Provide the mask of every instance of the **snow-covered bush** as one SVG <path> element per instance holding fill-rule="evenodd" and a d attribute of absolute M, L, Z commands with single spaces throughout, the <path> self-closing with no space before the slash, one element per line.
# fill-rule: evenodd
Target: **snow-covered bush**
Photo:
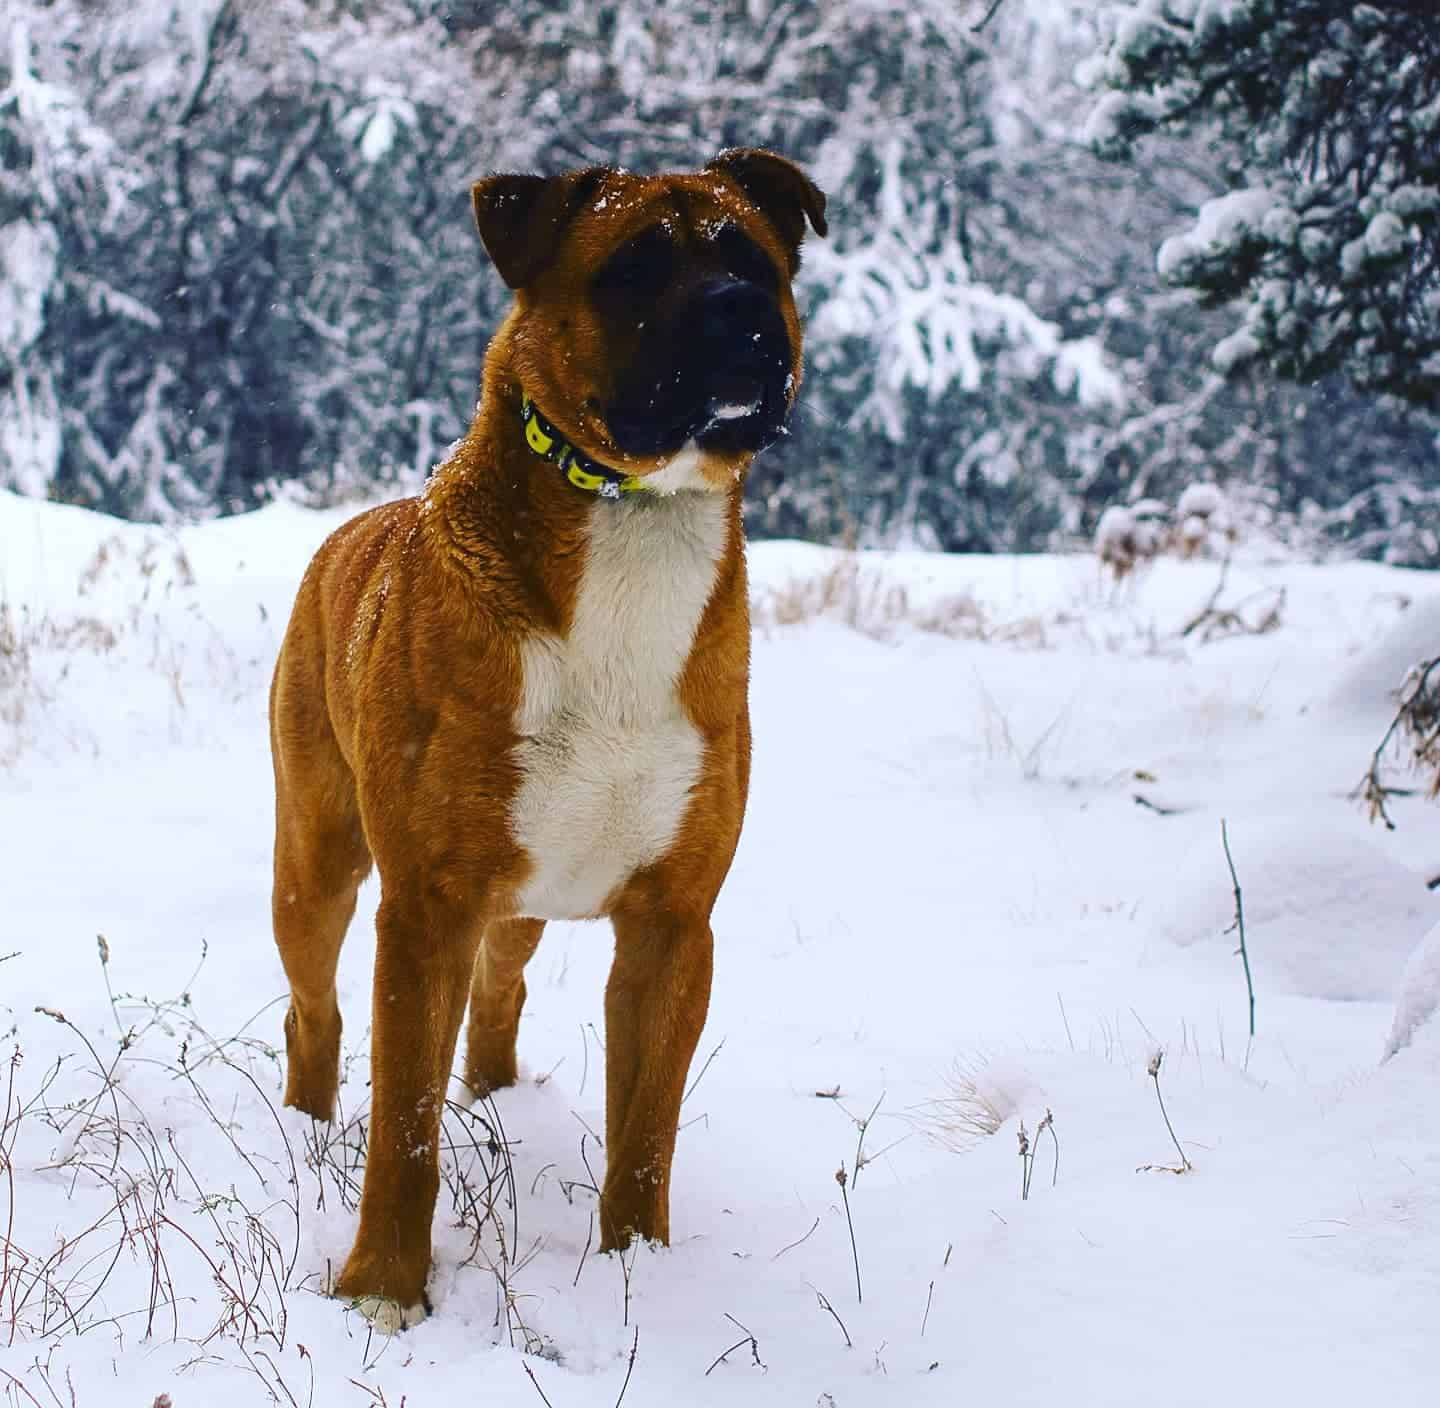
<path fill-rule="evenodd" d="M 1166 546 L 1170 535 L 1167 506 L 1154 500 L 1143 500 L 1133 506 L 1111 505 L 1101 515 L 1095 530 L 1094 546 L 1100 560 L 1118 580 L 1154 560 Z"/>
<path fill-rule="evenodd" d="M 1183 558 L 1222 555 L 1234 541 L 1236 531 L 1228 499 L 1215 483 L 1196 481 L 1184 488 L 1173 508 L 1156 499 L 1144 499 L 1132 505 L 1110 505 L 1099 517 L 1093 540 L 1095 553 L 1118 581 L 1167 551 Z"/>

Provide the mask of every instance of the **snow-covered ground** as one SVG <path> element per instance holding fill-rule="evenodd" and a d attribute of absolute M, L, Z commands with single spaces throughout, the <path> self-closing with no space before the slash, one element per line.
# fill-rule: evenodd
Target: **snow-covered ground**
<path fill-rule="evenodd" d="M 306 556 L 341 517 L 283 506 L 170 534 L 0 494 L 0 999 L 10 1091 L 0 1150 L 0 1380 L 11 1404 L 369 1405 L 818 1405 L 1435 1404 L 1440 1385 L 1440 940 L 1421 943 L 1440 918 L 1440 809 L 1418 797 L 1396 799 L 1389 834 L 1348 798 L 1387 722 L 1401 673 L 1440 638 L 1440 578 L 1370 566 L 1237 565 L 1221 600 L 1263 612 L 1285 589 L 1278 630 L 1202 643 L 1178 632 L 1212 594 L 1216 564 L 1161 562 L 1117 593 L 1085 558 L 864 558 L 859 623 L 809 615 L 836 555 L 799 544 L 756 546 L 755 777 L 745 838 L 717 912 L 716 987 L 676 1157 L 672 1248 L 619 1260 L 590 1253 L 603 1120 L 601 994 L 610 948 L 603 926 L 553 925 L 534 963 L 520 1049 L 527 1079 L 474 1116 L 452 1112 L 428 1322 L 391 1342 L 318 1290 L 349 1244 L 361 1124 L 323 1134 L 279 1104 L 282 976 L 267 927 L 270 800 L 264 686 Z M 365 1113 L 373 884 L 368 886 L 342 963 L 347 1119 Z M 1221 833 L 1225 821 L 1244 899 L 1256 997 L 1253 1045 Z M 1024 1199 L 1020 1121 L 1038 1149 Z"/>

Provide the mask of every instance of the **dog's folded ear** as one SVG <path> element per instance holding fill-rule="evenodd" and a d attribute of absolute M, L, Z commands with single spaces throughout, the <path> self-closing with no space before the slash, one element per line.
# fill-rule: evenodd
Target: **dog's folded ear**
<path fill-rule="evenodd" d="M 471 188 L 474 218 L 485 249 L 505 283 L 514 290 L 528 285 L 553 259 L 566 226 L 586 200 L 597 191 L 610 172 L 599 166 L 551 177 L 521 174 L 497 174 L 480 179 Z"/>
<path fill-rule="evenodd" d="M 705 168 L 729 175 L 747 196 L 772 222 L 788 247 L 792 273 L 798 268 L 800 246 L 805 235 L 807 218 L 817 234 L 824 236 L 827 232 L 825 195 L 795 163 L 768 150 L 752 148 L 733 148 L 722 151 Z"/>

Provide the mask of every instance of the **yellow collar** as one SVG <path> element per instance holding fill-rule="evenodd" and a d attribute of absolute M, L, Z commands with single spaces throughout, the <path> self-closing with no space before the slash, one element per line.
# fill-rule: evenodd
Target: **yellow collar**
<path fill-rule="evenodd" d="M 643 477 L 623 474 L 588 457 L 567 441 L 526 395 L 522 394 L 522 418 L 527 444 L 537 454 L 560 467 L 571 485 L 583 491 L 609 499 L 618 499 L 623 495 L 650 491 L 650 487 Z"/>

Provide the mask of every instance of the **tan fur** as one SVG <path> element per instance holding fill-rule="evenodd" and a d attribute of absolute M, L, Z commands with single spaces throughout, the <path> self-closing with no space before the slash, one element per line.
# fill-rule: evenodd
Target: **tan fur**
<path fill-rule="evenodd" d="M 783 271 L 781 300 L 799 385 L 801 336 L 787 282 L 795 263 L 795 211 L 823 229 L 823 197 L 780 158 L 743 152 L 695 175 L 645 178 L 606 173 L 600 195 L 543 230 L 508 232 L 483 205 L 495 190 L 476 188 L 483 235 L 503 273 L 549 237 L 551 261 L 523 286 L 487 354 L 481 404 L 469 432 L 420 496 L 363 513 L 327 539 L 302 580 L 271 688 L 271 732 L 277 797 L 273 921 L 290 989 L 286 1102 L 324 1120 L 334 1114 L 341 1033 L 334 971 L 359 884 L 374 861 L 379 870 L 369 1149 L 356 1242 L 334 1288 L 342 1296 L 399 1307 L 382 1319 L 393 1329 L 422 1315 L 438 1176 L 439 1121 L 461 1019 L 469 1000 L 464 1080 L 479 1093 L 514 1082 L 524 969 L 549 918 L 609 916 L 617 942 L 607 993 L 607 1167 L 601 1197 L 601 1248 L 622 1248 L 634 1234 L 667 1242 L 669 1177 L 683 1083 L 707 1010 L 711 965 L 710 913 L 738 840 L 749 778 L 748 617 L 739 492 L 751 456 L 697 453 L 639 462 L 618 452 L 598 414 L 625 351 L 596 319 L 585 293 L 588 274 L 657 211 L 684 223 L 727 218 L 743 226 Z M 630 473 L 657 474 L 668 492 L 613 504 L 579 493 L 526 446 L 519 421 L 522 386 L 585 453 Z"/>

